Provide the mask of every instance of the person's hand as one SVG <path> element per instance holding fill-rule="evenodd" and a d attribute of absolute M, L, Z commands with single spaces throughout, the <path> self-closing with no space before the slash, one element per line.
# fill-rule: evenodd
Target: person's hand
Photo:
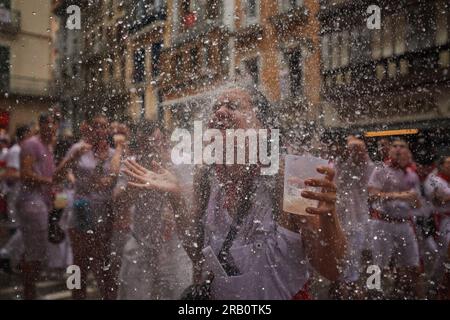
<path fill-rule="evenodd" d="M 180 193 L 181 189 L 177 177 L 172 173 L 168 170 L 163 168 L 157 163 L 153 160 L 152 164 L 154 171 L 149 170 L 143 167 L 133 160 L 124 160 L 125 169 L 122 171 L 132 179 L 132 181 L 128 182 L 128 186 L 137 188 L 142 189 L 151 190 L 155 190 L 163 192 L 176 193 Z"/>
<path fill-rule="evenodd" d="M 309 207 L 305 209 L 308 214 L 323 216 L 333 215 L 335 213 L 336 199 L 336 186 L 333 180 L 335 172 L 331 167 L 317 167 L 318 172 L 326 176 L 322 179 L 311 179 L 305 180 L 305 185 L 313 187 L 320 187 L 323 189 L 319 192 L 307 191 L 302 191 L 301 196 L 305 198 L 319 201 L 319 205 L 318 208 Z"/>

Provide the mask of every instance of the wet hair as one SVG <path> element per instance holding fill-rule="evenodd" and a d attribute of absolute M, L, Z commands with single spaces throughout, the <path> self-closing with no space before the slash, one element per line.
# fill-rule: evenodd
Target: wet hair
<path fill-rule="evenodd" d="M 439 171 L 440 171 L 446 160 L 446 159 L 450 157 L 450 154 L 448 154 L 440 156 L 437 162 L 437 166 Z"/>
<path fill-rule="evenodd" d="M 101 119 L 99 118 L 104 119 L 108 121 L 108 117 L 101 113 L 96 113 L 91 116 L 87 116 L 85 121 L 88 126 L 92 126 L 96 120 Z"/>
<path fill-rule="evenodd" d="M 395 143 L 396 142 L 401 142 L 405 144 L 408 149 L 410 147 L 408 141 L 400 137 L 395 137 L 391 140 L 391 144 Z"/>
<path fill-rule="evenodd" d="M 38 122 L 39 126 L 47 124 L 52 120 L 53 121 L 55 120 L 54 116 L 51 114 L 46 112 L 39 114 Z"/>
<path fill-rule="evenodd" d="M 31 129 L 29 125 L 23 125 L 18 127 L 17 126 L 15 133 L 16 140 L 19 142 L 23 140 L 26 136 L 28 134 L 31 132 Z"/>

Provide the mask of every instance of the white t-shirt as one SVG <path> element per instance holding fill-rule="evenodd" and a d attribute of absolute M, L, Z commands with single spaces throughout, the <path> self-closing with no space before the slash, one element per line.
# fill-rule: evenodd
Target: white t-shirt
<path fill-rule="evenodd" d="M 372 174 L 369 181 L 368 186 L 381 190 L 383 192 L 399 192 L 414 191 L 419 195 L 421 194 L 420 189 L 420 181 L 416 173 L 410 169 L 403 170 L 398 168 L 394 168 L 388 165 L 384 165 L 381 167 L 377 167 Z M 387 200 L 379 202 L 379 207 L 381 212 L 393 218 L 398 218 L 403 219 L 410 218 L 413 214 L 413 207 L 408 202 L 401 200 Z"/>
<path fill-rule="evenodd" d="M 450 186 L 448 182 L 441 177 L 435 173 L 431 173 L 428 177 L 425 182 L 424 189 L 425 187 L 425 193 L 427 197 L 434 205 L 435 210 L 440 213 L 450 213 L 450 201 L 445 204 L 440 204 L 434 201 L 437 197 L 446 197 L 450 196 Z"/>
<path fill-rule="evenodd" d="M 8 168 L 12 168 L 18 170 L 20 170 L 20 153 L 21 149 L 19 145 L 18 144 L 14 144 L 9 150 L 6 156 L 6 167 Z"/>

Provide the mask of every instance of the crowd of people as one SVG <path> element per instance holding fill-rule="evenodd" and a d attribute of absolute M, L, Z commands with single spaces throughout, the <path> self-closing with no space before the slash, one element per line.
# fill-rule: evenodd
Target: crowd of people
<path fill-rule="evenodd" d="M 5 200 L 3 220 L 11 231 L 9 240 L 0 251 L 2 272 L 21 274 L 23 281 L 23 299 L 36 299 L 36 281 L 47 276 L 50 269 L 65 273 L 65 267 L 73 264 L 80 268 L 81 288 L 72 290 L 73 299 L 86 299 L 90 272 L 95 280 L 101 299 L 308 299 L 320 296 L 314 290 L 314 281 L 325 278 L 328 285 L 327 299 L 400 299 L 449 298 L 450 274 L 450 154 L 444 153 L 436 165 L 425 170 L 415 163 L 407 142 L 400 139 L 380 139 L 379 144 L 380 161 L 372 161 L 362 137 L 350 134 L 323 140 L 317 154 L 329 160 L 329 165 L 316 168 L 323 177 L 306 180 L 305 185 L 316 188 L 301 192 L 302 197 L 319 201 L 319 206 L 307 208 L 308 217 L 283 212 L 283 162 L 277 175 L 265 176 L 260 174 L 261 164 L 232 164 L 195 165 L 182 169 L 171 163 L 170 136 L 159 123 L 143 119 L 133 124 L 110 123 L 105 114 L 90 115 L 80 126 L 80 139 L 75 141 L 57 136 L 59 120 L 51 114 L 41 114 L 37 131 L 27 126 L 17 128 L 15 143 L 8 149 L 5 141 L 2 154 L 4 165 L 1 175 L 2 191 Z M 211 111 L 208 126 L 224 133 L 226 129 L 276 128 L 276 116 L 268 100 L 257 90 L 237 86 L 220 92 Z M 381 271 L 382 284 L 374 290 L 367 287 L 367 268 L 375 264 Z M 281 163 L 285 154 L 307 152 L 290 146 L 289 138 L 281 141 Z"/>

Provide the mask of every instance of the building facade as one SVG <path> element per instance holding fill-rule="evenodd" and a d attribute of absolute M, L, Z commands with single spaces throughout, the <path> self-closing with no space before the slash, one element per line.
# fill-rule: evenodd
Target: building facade
<path fill-rule="evenodd" d="M 54 48 L 55 56 L 54 73 L 55 77 L 54 90 L 54 95 L 58 97 L 59 106 L 64 116 L 64 124 L 68 131 L 77 131 L 80 122 L 93 114 L 102 112 L 113 120 L 123 120 L 127 117 L 129 97 L 125 82 L 127 56 L 125 39 L 127 34 L 125 20 L 125 1 L 81 0 L 76 1 L 64 0 L 54 0 L 52 9 L 58 21 L 58 26 L 55 31 Z M 66 22 L 70 15 L 66 10 L 72 5 L 77 5 L 80 9 L 81 29 L 71 29 L 66 27 Z"/>
<path fill-rule="evenodd" d="M 237 77 L 236 72 L 246 73 L 260 90 L 264 92 L 284 116 L 283 120 L 290 126 L 295 119 L 303 119 L 305 125 L 309 119 L 314 126 L 320 107 L 320 50 L 319 25 L 316 17 L 319 10 L 319 4 L 313 0 L 282 0 L 278 1 L 260 0 L 249 1 L 239 0 L 195 0 L 149 1 L 141 0 L 130 2 L 129 10 L 139 10 L 145 8 L 140 16 L 145 16 L 146 23 L 131 28 L 128 43 L 127 86 L 130 90 L 130 111 L 133 118 L 146 117 L 163 121 L 169 126 L 180 125 L 189 127 L 195 119 L 204 119 L 208 115 L 214 94 Z M 132 21 L 140 20 L 129 13 L 128 18 Z"/>
<path fill-rule="evenodd" d="M 49 110 L 53 105 L 54 100 L 51 94 L 52 80 L 51 63 L 52 59 L 51 32 L 53 25 L 51 17 L 51 0 L 45 0 L 27 1 L 23 0 L 0 0 L 0 128 L 7 130 L 11 135 L 17 126 L 35 122 L 39 113 Z"/>
<path fill-rule="evenodd" d="M 367 0 L 349 1 L 323 0 L 319 17 L 321 24 L 321 62 L 323 106 L 326 111 L 325 124 L 330 127 L 353 127 L 359 131 L 413 128 L 433 132 L 436 140 L 448 139 L 448 132 L 450 116 L 450 88 L 449 84 L 450 50 L 450 4 L 444 0 L 431 0 L 371 1 Z M 365 22 L 368 17 L 367 8 L 375 3 L 381 10 L 381 28 L 370 30 Z"/>

